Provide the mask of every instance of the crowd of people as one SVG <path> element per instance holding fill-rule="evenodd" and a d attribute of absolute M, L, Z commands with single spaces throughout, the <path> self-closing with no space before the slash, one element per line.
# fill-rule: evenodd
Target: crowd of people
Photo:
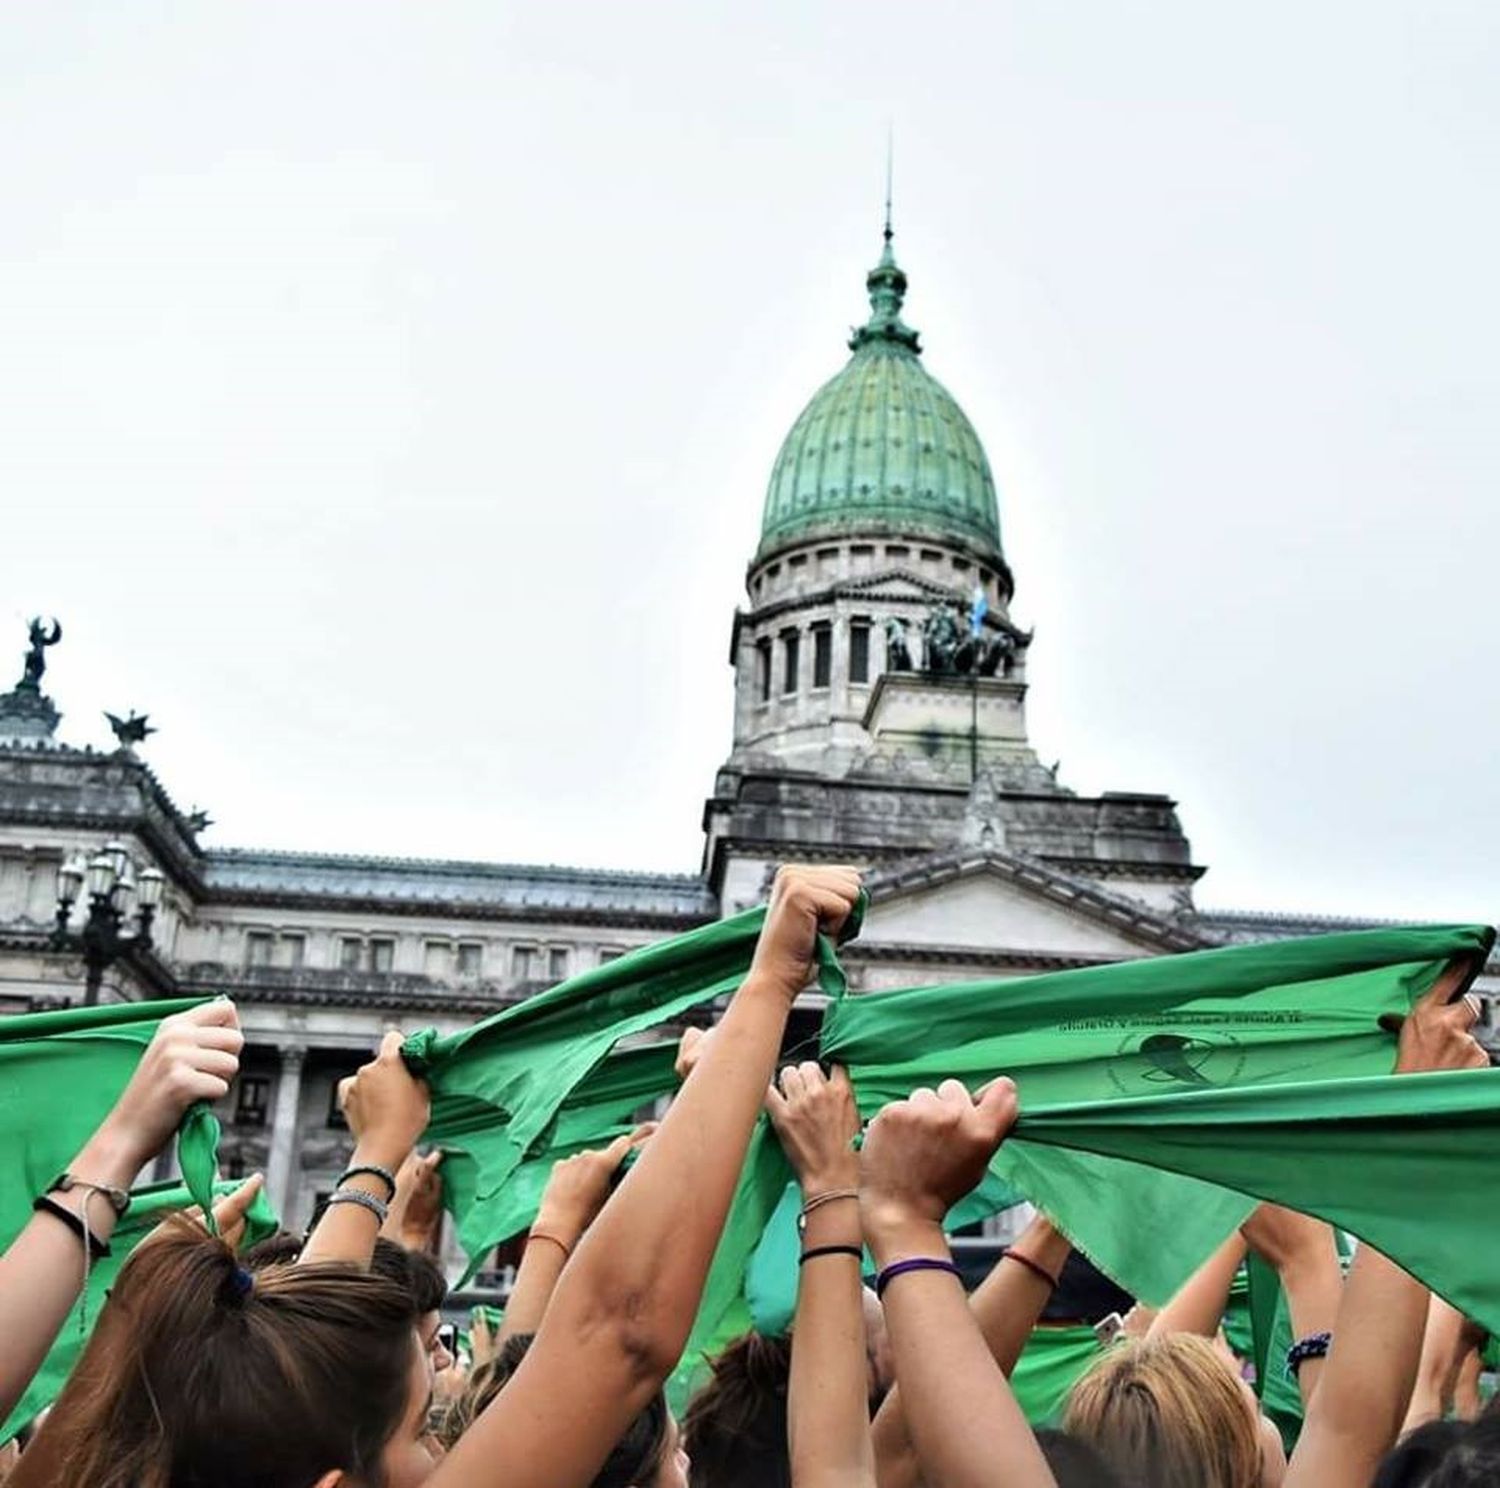
<path fill-rule="evenodd" d="M 947 1212 L 978 1185 L 1018 1117 L 1018 1090 L 1002 1073 L 975 1093 L 953 1080 L 887 1105 L 863 1130 L 848 1077 L 809 1061 L 776 1070 L 791 1004 L 810 980 L 817 934 L 837 934 L 860 895 L 854 870 L 787 868 L 778 876 L 751 970 L 712 1031 L 683 1038 L 680 1090 L 661 1120 L 556 1165 L 501 1318 L 477 1317 L 461 1357 L 441 1323 L 445 1280 L 427 1252 L 441 1155 L 416 1153 L 429 1117 L 427 1089 L 407 1071 L 395 1033 L 341 1092 L 355 1147 L 348 1170 L 307 1235 L 240 1246 L 259 1180 L 251 1178 L 204 1216 L 177 1216 L 138 1247 L 120 1273 L 70 1379 L 43 1418 L 9 1447 L 9 1488 L 691 1488 L 1106 1488 L 1444 1488 L 1500 1482 L 1500 1416 L 1486 1415 L 1473 1384 L 1474 1328 L 1404 1271 L 1362 1244 L 1344 1275 L 1332 1230 L 1323 1222 L 1263 1204 L 1159 1311 L 1136 1307 L 1072 1389 L 1054 1426 L 1032 1426 L 1007 1382 L 1055 1291 L 1070 1243 L 1040 1215 L 970 1295 L 942 1227 Z M 133 1182 L 167 1144 L 188 1106 L 227 1095 L 243 1041 L 232 1004 L 217 1000 L 164 1022 L 120 1101 L 0 1259 L 0 1420 L 20 1399 L 75 1304 L 88 1261 L 104 1252 Z M 677 1420 L 663 1390 L 685 1349 L 756 1122 L 765 1110 L 801 1187 L 796 1315 L 785 1338 L 747 1334 L 708 1362 L 705 1381 Z M 1303 1425 L 1289 1457 L 1220 1327 L 1233 1280 L 1248 1252 L 1275 1268 L 1291 1315 Z M 1471 1032 L 1475 1009 L 1445 981 L 1414 1008 L 1400 1029 L 1397 1074 L 1485 1065 Z"/>

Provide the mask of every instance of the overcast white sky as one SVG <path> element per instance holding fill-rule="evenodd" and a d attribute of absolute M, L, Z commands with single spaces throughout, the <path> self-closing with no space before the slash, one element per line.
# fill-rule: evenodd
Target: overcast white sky
<path fill-rule="evenodd" d="M 1494 577 L 1499 534 L 1500 13 L 1489 0 L 1331 3 L 740 3 L 93 3 L 8 6 L 0 66 L 0 684 L 19 668 L 24 615 L 57 612 L 68 630 L 47 674 L 71 743 L 109 743 L 101 710 L 147 709 L 161 729 L 146 754 L 180 803 L 213 811 L 212 843 L 695 870 L 701 802 L 730 743 L 728 632 L 778 442 L 815 386 L 838 368 L 877 246 L 885 124 L 896 124 L 898 247 L 931 368 L 955 393 L 987 443 L 1031 654 L 1033 740 L 1076 789 L 1162 789 L 1178 799 L 1212 905 L 1494 919 L 1500 790 Z"/>

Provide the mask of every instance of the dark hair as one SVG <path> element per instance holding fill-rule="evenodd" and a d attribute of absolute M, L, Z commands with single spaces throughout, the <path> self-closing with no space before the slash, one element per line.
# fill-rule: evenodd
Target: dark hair
<path fill-rule="evenodd" d="M 446 1299 L 448 1287 L 441 1271 L 434 1261 L 425 1253 L 409 1250 L 384 1237 L 377 1237 L 369 1270 L 388 1279 L 405 1289 L 412 1300 L 413 1312 L 418 1316 L 441 1309 Z"/>
<path fill-rule="evenodd" d="M 301 1488 L 338 1468 L 378 1488 L 381 1453 L 403 1419 L 408 1404 L 416 1347 L 409 1296 L 387 1279 L 335 1263 L 271 1267 L 251 1276 L 224 1243 L 180 1220 L 161 1237 L 139 1248 L 122 1269 L 97 1326 L 36 1445 L 22 1457 L 12 1487 L 165 1488 Z"/>
<path fill-rule="evenodd" d="M 1040 1429 L 1035 1432 L 1036 1440 L 1059 1488 L 1123 1488 L 1122 1481 L 1092 1446 L 1061 1431 L 1049 1429 Z"/>
<path fill-rule="evenodd" d="M 791 1478 L 787 1441 L 787 1398 L 791 1353 L 790 1339 L 750 1332 L 733 1342 L 710 1362 L 712 1378 L 691 1400 L 683 1420 L 684 1446 L 692 1462 L 694 1488 L 790 1488 Z"/>
<path fill-rule="evenodd" d="M 670 1434 L 670 1417 L 664 1393 L 658 1390 L 616 1443 L 590 1488 L 644 1488 L 656 1479 Z M 463 1395 L 446 1414 L 440 1434 L 446 1445 L 451 1446 L 493 1400 L 514 1375 L 529 1350 L 535 1335 L 521 1332 L 506 1339 L 494 1358 L 479 1366 L 471 1376 Z"/>
<path fill-rule="evenodd" d="M 1455 1435 L 1449 1439 L 1446 1449 L 1437 1450 L 1431 1471 L 1425 1476 L 1393 1481 L 1419 1484 L 1424 1488 L 1489 1488 L 1500 1480 L 1500 1419 L 1482 1417 L 1471 1424 L 1459 1426 Z M 1426 1427 L 1408 1437 L 1404 1447 L 1432 1428 Z M 1430 1439 L 1436 1449 L 1441 1439 L 1434 1433 Z M 1451 1426 L 1457 1423 L 1432 1423 L 1441 1426 Z M 1383 1488 L 1386 1480 L 1376 1478 Z"/>
<path fill-rule="evenodd" d="M 278 1230 L 245 1251 L 241 1257 L 241 1263 L 247 1270 L 254 1272 L 270 1265 L 293 1263 L 299 1258 L 305 1242 L 303 1237 L 285 1230 Z"/>

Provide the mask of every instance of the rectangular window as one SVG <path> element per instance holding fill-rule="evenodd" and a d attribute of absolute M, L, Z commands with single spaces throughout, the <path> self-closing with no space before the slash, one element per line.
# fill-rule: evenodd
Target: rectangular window
<path fill-rule="evenodd" d="M 482 961 L 482 945 L 466 943 L 458 945 L 457 954 L 457 972 L 459 976 L 471 978 L 480 976 Z"/>
<path fill-rule="evenodd" d="M 813 668 L 812 687 L 817 688 L 828 688 L 831 680 L 831 628 L 827 623 L 814 625 L 812 632 L 813 644 Z"/>
<path fill-rule="evenodd" d="M 429 940 L 424 945 L 424 972 L 426 976 L 444 979 L 450 974 L 452 951 L 448 942 Z"/>
<path fill-rule="evenodd" d="M 529 947 L 514 947 L 512 954 L 512 979 L 523 982 L 534 980 L 536 976 L 536 949 Z"/>
<path fill-rule="evenodd" d="M 800 634 L 795 631 L 783 632 L 784 664 L 783 685 L 782 690 L 784 694 L 794 694 L 798 688 L 798 682 L 800 643 Z"/>
<path fill-rule="evenodd" d="M 393 968 L 394 941 L 387 939 L 371 939 L 370 944 L 370 971 L 380 973 L 389 973 Z"/>
<path fill-rule="evenodd" d="M 549 950 L 548 963 L 548 976 L 554 983 L 566 979 L 568 972 L 569 953 L 567 949 L 554 947 Z"/>
<path fill-rule="evenodd" d="M 282 964 L 294 970 L 302 968 L 305 961 L 305 936 L 298 934 L 290 934 L 281 936 L 281 956 Z"/>
<path fill-rule="evenodd" d="M 870 651 L 871 623 L 865 619 L 856 619 L 851 622 L 850 631 L 850 652 L 849 673 L 851 683 L 868 683 L 870 673 Z"/>
<path fill-rule="evenodd" d="M 341 970 L 354 971 L 360 969 L 363 947 L 363 943 L 360 939 L 352 937 L 341 937 L 339 944 L 339 966 Z"/>
<path fill-rule="evenodd" d="M 602 966 L 620 958 L 624 954 L 621 950 L 614 948 L 600 948 L 598 955 L 598 964 Z"/>
<path fill-rule="evenodd" d="M 234 1119 L 236 1124 L 252 1127 L 265 1127 L 268 1117 L 270 1082 L 269 1077 L 262 1075 L 242 1075 L 239 1080 Z"/>
<path fill-rule="evenodd" d="M 769 700 L 771 692 L 772 676 L 772 657 L 770 640 L 764 638 L 756 641 L 756 684 L 758 700 L 763 703 Z"/>
<path fill-rule="evenodd" d="M 271 965 L 274 942 L 274 938 L 271 934 L 262 932 L 251 932 L 246 935 L 245 950 L 245 963 L 247 967 L 266 967 Z"/>

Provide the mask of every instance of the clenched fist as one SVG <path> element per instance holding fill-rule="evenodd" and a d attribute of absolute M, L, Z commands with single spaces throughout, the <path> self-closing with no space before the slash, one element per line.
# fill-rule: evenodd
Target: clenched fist
<path fill-rule="evenodd" d="M 861 879 L 857 870 L 847 867 L 814 868 L 787 866 L 778 870 L 751 969 L 751 979 L 774 986 L 792 1000 L 805 988 L 813 974 L 814 952 L 819 931 L 836 937 L 854 910 L 860 893 Z"/>

